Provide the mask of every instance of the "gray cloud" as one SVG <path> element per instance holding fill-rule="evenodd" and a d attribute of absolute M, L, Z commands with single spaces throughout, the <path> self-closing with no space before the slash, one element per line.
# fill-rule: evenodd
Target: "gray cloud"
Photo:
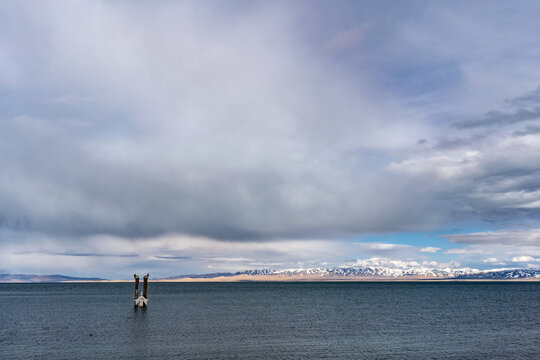
<path fill-rule="evenodd" d="M 89 253 L 67 252 L 62 252 L 40 251 L 20 251 L 15 253 L 18 255 L 33 254 L 53 255 L 56 256 L 62 256 L 85 257 L 121 257 L 125 258 L 138 257 L 138 255 L 134 254 L 115 254 L 93 253 Z"/>
<path fill-rule="evenodd" d="M 457 121 L 452 124 L 456 129 L 466 129 L 486 127 L 510 125 L 526 121 L 535 120 L 540 118 L 540 87 L 535 90 L 524 95 L 504 100 L 504 103 L 514 109 L 509 112 L 505 112 L 498 110 L 493 110 L 485 113 L 483 117 L 476 119 L 472 119 Z M 530 126 L 530 128 L 534 128 L 534 126 Z"/>
<path fill-rule="evenodd" d="M 361 88 L 352 88 L 317 56 L 308 57 L 295 38 L 281 7 L 256 6 L 231 27 L 209 8 L 183 5 L 158 6 L 150 17 L 142 6 L 80 4 L 60 9 L 52 5 L 44 11 L 28 7 L 19 21 L 40 26 L 27 28 L 23 37 L 5 30 L 3 52 L 12 58 L 21 53 L 26 61 L 11 64 L 19 75 L 18 86 L 33 95 L 11 111 L 20 110 L 18 116 L 3 116 L 0 138 L 0 159 L 6 174 L 0 186 L 0 222 L 5 228 L 78 238 L 99 233 L 138 238 L 170 233 L 183 233 L 229 240 L 321 236 L 406 229 L 430 225 L 433 216 L 424 215 L 425 201 L 411 203 L 407 200 L 422 190 L 394 179 L 380 179 L 379 174 L 354 167 L 346 155 L 362 147 L 375 147 L 374 153 L 383 155 L 392 144 L 383 141 L 390 128 L 403 128 L 395 142 L 406 141 L 408 125 L 391 119 L 381 122 L 383 114 L 375 99 L 368 97 Z M 32 48 L 31 42 L 40 40 L 44 47 Z M 76 20 L 81 12 L 87 14 L 82 21 Z M 103 14 L 100 5 L 111 10 Z"/>
<path fill-rule="evenodd" d="M 166 260 L 193 260 L 193 258 L 185 256 L 181 256 L 165 255 L 156 255 L 155 258 Z"/>
<path fill-rule="evenodd" d="M 536 229 L 523 231 L 506 231 L 506 230 L 490 232 L 485 232 L 462 234 L 458 234 L 444 235 L 444 237 L 455 243 L 474 244 L 494 244 L 520 246 L 533 246 L 537 247 L 540 246 L 540 230 Z"/>
<path fill-rule="evenodd" d="M 506 99 L 505 102 L 512 105 L 524 107 L 525 106 L 537 105 L 540 104 L 540 87 L 538 87 L 538 88 L 521 96 L 519 96 L 514 98 Z"/>
<path fill-rule="evenodd" d="M 160 150 L 147 152 L 130 143 L 123 144 L 131 157 L 126 160 L 110 151 L 107 158 L 98 153 L 101 149 L 90 140 L 74 138 L 72 130 L 60 124 L 43 119 L 19 118 L 4 122 L 2 161 L 10 172 L 6 175 L 9 182 L 0 185 L 2 223 L 4 227 L 28 231 L 37 231 L 59 235 L 80 236 L 104 233 L 135 237 L 151 236 L 171 232 L 190 233 L 224 239 L 243 239 L 290 235 L 301 236 L 324 232 L 382 230 L 393 220 L 395 228 L 406 227 L 407 221 L 421 215 L 421 206 L 407 206 L 407 214 L 403 213 L 405 205 L 395 204 L 393 211 L 388 211 L 389 202 L 399 201 L 404 195 L 400 190 L 401 184 L 394 184 L 396 193 L 394 199 L 378 200 L 378 191 L 387 191 L 385 181 L 375 184 L 374 180 L 360 179 L 340 168 L 314 162 L 300 163 L 294 168 L 287 156 L 277 164 L 263 155 L 267 164 L 244 166 L 233 161 L 223 164 L 187 163 L 181 160 L 167 159 L 167 152 Z M 354 188 L 357 180 L 368 188 Z M 217 155 L 218 148 L 208 150 Z"/>
<path fill-rule="evenodd" d="M 513 134 L 515 136 L 520 136 L 533 135 L 540 134 L 540 126 L 527 126 L 526 128 L 518 131 L 514 131 Z"/>
<path fill-rule="evenodd" d="M 435 146 L 436 150 L 447 150 L 459 148 L 464 147 L 473 147 L 477 144 L 488 135 L 484 134 L 476 134 L 469 137 L 444 137 L 437 139 L 437 142 Z"/>
<path fill-rule="evenodd" d="M 525 121 L 534 120 L 540 118 L 540 107 L 535 107 L 531 110 L 522 108 L 514 112 L 510 113 L 503 112 L 496 110 L 491 111 L 487 113 L 480 119 L 474 119 L 455 122 L 453 126 L 459 129 L 494 126 L 509 125 Z"/>

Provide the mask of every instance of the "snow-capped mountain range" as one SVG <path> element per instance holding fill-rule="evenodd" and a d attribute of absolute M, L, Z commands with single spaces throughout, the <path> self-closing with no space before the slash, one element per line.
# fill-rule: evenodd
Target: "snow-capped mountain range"
<path fill-rule="evenodd" d="M 413 267 L 403 268 L 379 266 L 364 266 L 360 267 L 309 268 L 279 270 L 272 270 L 268 269 L 258 270 L 250 270 L 237 272 L 204 274 L 202 275 L 182 275 L 169 277 L 163 280 L 188 279 L 203 279 L 237 277 L 251 277 L 259 279 L 263 277 L 271 280 L 272 278 L 311 279 L 336 279 L 375 278 L 404 279 L 408 278 L 445 279 L 523 279 L 527 278 L 536 279 L 540 279 L 540 270 L 530 269 L 503 269 L 481 270 L 469 268 L 449 268 L 435 269 L 424 267 Z"/>
<path fill-rule="evenodd" d="M 445 268 L 437 269 L 420 266 L 416 267 L 409 266 L 404 268 L 388 266 L 363 266 L 343 267 L 328 268 L 301 268 L 281 270 L 273 270 L 269 269 L 203 274 L 195 274 L 174 276 L 154 280 L 161 281 L 264 281 L 299 281 L 306 280 L 310 281 L 380 279 L 396 280 L 419 279 L 457 279 L 483 279 L 488 280 L 521 279 L 540 280 L 540 269 L 503 269 L 481 270 L 469 268 Z M 55 283 L 62 282 L 97 282 L 106 280 L 98 278 L 82 278 L 59 275 L 0 274 L 0 283 L 29 283 L 50 282 Z"/>

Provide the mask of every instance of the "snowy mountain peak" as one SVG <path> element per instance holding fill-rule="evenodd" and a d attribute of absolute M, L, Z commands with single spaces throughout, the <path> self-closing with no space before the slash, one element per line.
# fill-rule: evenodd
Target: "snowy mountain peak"
<path fill-rule="evenodd" d="M 330 276 L 347 277 L 384 277 L 395 278 L 412 277 L 439 278 L 474 279 L 501 279 L 524 278 L 540 278 L 540 270 L 528 269 L 503 269 L 483 270 L 468 268 L 430 268 L 421 266 L 404 268 L 380 266 L 363 266 L 359 267 L 310 268 L 303 268 L 280 270 L 251 270 L 238 272 L 230 275 L 243 275 L 294 276 L 296 277 L 301 276 L 318 275 L 322 277 Z"/>

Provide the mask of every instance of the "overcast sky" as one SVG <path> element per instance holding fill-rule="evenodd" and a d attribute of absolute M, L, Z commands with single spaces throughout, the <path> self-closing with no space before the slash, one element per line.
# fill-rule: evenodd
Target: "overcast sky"
<path fill-rule="evenodd" d="M 438 267 L 510 268 L 540 266 L 540 5 L 537 1 L 487 1 L 263 1 L 39 1 L 2 1 L 0 9 L 0 272 L 51 274 L 129 278 L 133 272 L 149 272 L 155 276 L 265 268 L 275 269 L 400 261 Z"/>

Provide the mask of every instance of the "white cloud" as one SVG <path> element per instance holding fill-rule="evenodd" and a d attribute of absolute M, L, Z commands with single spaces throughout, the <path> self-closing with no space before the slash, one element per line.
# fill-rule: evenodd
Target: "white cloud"
<path fill-rule="evenodd" d="M 507 265 L 509 263 L 517 263 L 524 264 L 528 267 L 534 266 L 535 261 L 540 258 L 540 247 L 538 241 L 538 229 L 514 231 L 504 230 L 490 232 L 483 232 L 463 234 L 444 235 L 450 240 L 457 243 L 468 244 L 463 248 L 455 248 L 444 252 L 445 254 L 452 255 L 465 262 L 478 264 L 482 263 L 487 264 Z"/>
<path fill-rule="evenodd" d="M 478 249 L 462 248 L 456 248 L 454 249 L 450 249 L 444 252 L 446 254 L 476 254 L 483 253 L 483 250 Z"/>
<path fill-rule="evenodd" d="M 419 250 L 420 252 L 429 253 L 433 253 L 438 251 L 442 249 L 441 248 L 435 247 L 424 247 Z"/>
<path fill-rule="evenodd" d="M 536 262 L 540 262 L 540 258 L 535 258 L 531 256 L 523 255 L 521 256 L 516 256 L 511 258 L 510 261 L 516 263 L 525 263 Z"/>
<path fill-rule="evenodd" d="M 461 263 L 453 261 L 444 263 L 440 263 L 435 261 L 422 261 L 422 262 L 414 260 L 402 260 L 383 257 L 373 257 L 366 259 L 358 259 L 354 262 L 352 262 L 342 265 L 344 268 L 349 266 L 354 267 L 356 266 L 361 267 L 384 267 L 392 269 L 402 269 L 419 268 L 434 269 L 457 268 L 461 267 Z"/>
<path fill-rule="evenodd" d="M 359 266 L 363 267 L 368 266 L 381 266 L 393 268 L 404 269 L 413 267 L 417 267 L 421 266 L 420 263 L 414 260 L 405 261 L 386 258 L 373 257 L 368 259 L 359 259 L 352 263 L 348 264 L 348 266 Z"/>
<path fill-rule="evenodd" d="M 403 249 L 407 249 L 411 247 L 408 245 L 398 244 L 384 243 L 380 243 L 374 242 L 372 243 L 356 243 L 357 246 L 367 249 L 376 250 L 390 250 Z"/>

